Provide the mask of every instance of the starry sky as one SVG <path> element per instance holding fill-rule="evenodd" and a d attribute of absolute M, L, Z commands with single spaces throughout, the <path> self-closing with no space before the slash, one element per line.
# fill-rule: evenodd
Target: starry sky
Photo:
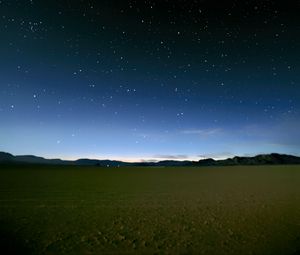
<path fill-rule="evenodd" d="M 30 0 L 0 0 L 0 150 L 16 154 L 30 154 L 68 159 L 85 157 L 102 159 L 106 158 L 130 161 L 171 159 L 190 160 L 212 157 L 217 159 L 240 155 L 251 155 L 274 152 L 300 155 L 300 1 L 237 1 L 195 0 L 191 1 L 155 0 L 80 0 Z"/>

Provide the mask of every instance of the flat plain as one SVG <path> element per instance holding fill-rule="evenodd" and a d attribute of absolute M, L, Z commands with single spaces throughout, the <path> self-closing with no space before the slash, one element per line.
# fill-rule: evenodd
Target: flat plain
<path fill-rule="evenodd" d="M 113 168 L 60 166 L 18 165 L 10 166 L 0 165 L 0 254 L 7 254 L 300 254 L 300 166 L 254 166 L 179 168 L 172 167 L 168 168 Z"/>

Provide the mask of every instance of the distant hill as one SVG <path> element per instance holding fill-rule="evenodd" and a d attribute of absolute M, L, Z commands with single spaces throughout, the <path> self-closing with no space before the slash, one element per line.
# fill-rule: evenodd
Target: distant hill
<path fill-rule="evenodd" d="M 11 154 L 4 152 L 0 152 L 0 162 L 8 162 L 13 161 L 15 160 L 15 156 L 14 156 Z"/>
<path fill-rule="evenodd" d="M 231 159 L 221 160 L 217 162 L 218 164 L 225 165 L 265 165 L 286 164 L 300 164 L 300 157 L 296 157 L 296 156 L 282 154 L 272 153 L 273 154 L 256 155 L 258 156 L 250 157 L 235 157 Z"/>
<path fill-rule="evenodd" d="M 80 159 L 73 161 L 64 160 L 58 159 L 47 159 L 40 157 L 29 155 L 15 156 L 9 153 L 4 152 L 0 152 L 0 164 L 36 164 L 59 165 L 65 165 L 88 166 L 115 167 L 130 166 L 155 166 L 159 167 L 176 166 L 223 166 L 246 165 L 269 165 L 292 164 L 300 164 L 300 157 L 290 155 L 280 154 L 275 153 L 269 154 L 258 155 L 253 157 L 237 157 L 230 158 L 223 160 L 205 159 L 197 161 L 182 161 L 170 160 L 155 162 L 141 162 L 131 163 L 119 161 L 106 160 L 86 159 Z"/>
<path fill-rule="evenodd" d="M 32 155 L 25 155 L 15 156 L 11 154 L 4 152 L 0 152 L 0 164 L 37 164 L 58 165 L 69 165 L 90 166 L 103 166 L 107 167 L 110 166 L 114 167 L 121 166 L 129 166 L 134 164 L 136 163 L 130 163 L 119 161 L 106 160 L 86 159 L 80 159 L 72 161 L 68 160 L 54 159 L 47 159 L 45 158 Z"/>

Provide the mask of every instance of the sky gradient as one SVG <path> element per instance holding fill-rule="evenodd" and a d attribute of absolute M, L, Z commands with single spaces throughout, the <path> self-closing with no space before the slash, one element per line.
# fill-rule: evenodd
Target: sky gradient
<path fill-rule="evenodd" d="M 235 155 L 251 155 L 274 152 L 300 155 L 300 57 L 300 1 L 286 1 L 280 4 L 275 1 L 115 1 L 10 1 L 0 0 L 0 150 L 16 154 L 30 154 L 67 159 L 82 158 L 117 159 L 129 161 L 145 160 L 176 159 L 226 158 Z"/>

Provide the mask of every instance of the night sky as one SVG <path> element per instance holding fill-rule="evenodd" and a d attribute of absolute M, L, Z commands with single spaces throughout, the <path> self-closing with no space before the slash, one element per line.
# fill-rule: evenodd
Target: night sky
<path fill-rule="evenodd" d="M 0 0 L 0 150 L 16 154 L 33 154 L 41 156 L 71 159 L 84 157 L 104 159 L 141 160 L 222 158 L 238 155 L 251 155 L 274 152 L 300 155 L 300 1 L 284 1 L 280 4 L 275 1 L 177 1 L 167 0 L 129 1 L 103 0 L 99 1 L 29 0 Z"/>

